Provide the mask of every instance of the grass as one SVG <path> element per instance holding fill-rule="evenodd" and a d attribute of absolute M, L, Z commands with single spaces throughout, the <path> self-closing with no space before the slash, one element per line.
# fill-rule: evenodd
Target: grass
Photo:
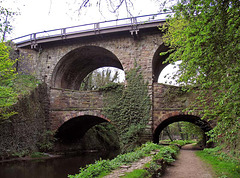
<path fill-rule="evenodd" d="M 127 173 L 123 176 L 120 177 L 123 178 L 138 178 L 142 177 L 149 178 L 152 176 L 150 174 L 147 170 L 143 169 L 135 169 L 134 171 Z"/>
<path fill-rule="evenodd" d="M 228 155 L 221 151 L 222 150 L 218 147 L 213 148 L 205 149 L 204 150 L 196 152 L 197 156 L 198 156 L 204 161 L 210 164 L 212 167 L 217 176 L 217 177 L 226 178 L 239 178 L 240 176 L 240 164 L 238 161 L 234 160 L 228 156 Z"/>

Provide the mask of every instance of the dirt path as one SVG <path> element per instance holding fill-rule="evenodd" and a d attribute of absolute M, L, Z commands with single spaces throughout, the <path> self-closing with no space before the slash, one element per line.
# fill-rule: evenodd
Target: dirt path
<path fill-rule="evenodd" d="M 166 178 L 212 178 L 214 177 L 212 172 L 210 171 L 212 170 L 195 155 L 195 149 L 194 151 L 191 145 L 185 145 L 180 151 L 180 153 L 177 160 L 170 166 L 168 166 L 166 171 L 164 175 L 161 177 Z"/>

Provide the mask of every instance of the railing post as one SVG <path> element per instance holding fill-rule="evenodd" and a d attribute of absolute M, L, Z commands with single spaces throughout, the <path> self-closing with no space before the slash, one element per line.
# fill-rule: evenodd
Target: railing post
<path fill-rule="evenodd" d="M 66 28 L 62 28 L 61 31 L 61 35 L 62 39 L 66 39 Z"/>
<path fill-rule="evenodd" d="M 94 23 L 94 28 L 95 34 L 100 34 L 100 23 Z"/>
<path fill-rule="evenodd" d="M 138 25 L 137 20 L 137 18 L 136 17 L 132 17 L 130 18 L 131 22 L 131 30 L 130 31 L 131 35 L 135 37 L 134 35 L 138 36 L 138 32 L 139 30 L 137 26 Z"/>
<path fill-rule="evenodd" d="M 37 45 L 36 39 L 37 41 L 36 37 L 36 33 L 34 33 L 30 35 L 31 45 L 31 49 L 36 49 L 38 44 Z"/>

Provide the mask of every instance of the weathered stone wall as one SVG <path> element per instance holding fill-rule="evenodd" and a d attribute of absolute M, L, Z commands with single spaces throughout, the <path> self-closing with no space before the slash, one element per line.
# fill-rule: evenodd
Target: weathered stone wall
<path fill-rule="evenodd" d="M 57 130 L 62 124 L 70 119 L 81 116 L 88 115 L 96 116 L 102 118 L 106 120 L 109 120 L 102 115 L 103 103 L 103 96 L 101 92 L 93 91 L 76 91 L 72 90 L 54 89 L 50 89 L 50 115 L 49 119 L 51 126 L 51 130 Z"/>
<path fill-rule="evenodd" d="M 20 49 L 21 54 L 25 54 L 30 52 L 31 61 L 33 63 L 32 73 L 35 73 L 38 78 L 45 81 L 50 86 L 52 86 L 52 78 L 54 69 L 57 65 L 60 60 L 67 54 L 75 49 L 86 46 L 96 46 L 101 47 L 108 50 L 114 54 L 119 60 L 123 67 L 123 70 L 126 71 L 133 67 L 136 60 L 142 69 L 144 78 L 151 83 L 152 79 L 152 61 L 155 53 L 159 47 L 163 43 L 162 38 L 159 31 L 158 33 L 154 33 L 142 34 L 140 39 L 134 40 L 130 35 L 114 36 L 106 36 L 102 38 L 98 38 L 80 39 L 72 43 L 70 43 L 63 41 L 56 44 L 45 46 L 41 46 L 41 50 L 37 51 L 25 49 Z"/>
<path fill-rule="evenodd" d="M 32 91 L 30 95 L 24 96 L 19 99 L 18 103 L 14 106 L 14 110 L 18 113 L 10 118 L 9 121 L 4 121 L 6 122 L 0 124 L 0 154 L 2 157 L 6 157 L 10 156 L 14 153 L 19 153 L 35 151 L 37 150 L 37 143 L 41 138 L 43 133 L 49 128 L 48 119 L 49 110 L 48 112 L 49 103 L 47 91 L 47 87 L 45 84 L 41 84 L 33 91 Z"/>
<path fill-rule="evenodd" d="M 153 88 L 153 130 L 155 130 L 158 125 L 164 120 L 172 116 L 175 116 L 183 114 L 187 114 L 187 112 L 182 112 L 182 110 L 186 108 L 191 102 L 193 98 L 189 94 L 183 93 L 179 87 L 167 85 L 156 83 L 154 83 Z"/>

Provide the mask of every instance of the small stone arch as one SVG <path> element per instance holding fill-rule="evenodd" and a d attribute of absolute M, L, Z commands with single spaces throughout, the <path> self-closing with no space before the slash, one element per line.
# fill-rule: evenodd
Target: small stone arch
<path fill-rule="evenodd" d="M 180 111 L 175 111 L 166 114 L 162 116 L 162 118 L 155 122 L 154 127 L 155 125 L 153 132 L 153 141 L 154 143 L 158 143 L 159 141 L 159 136 L 162 130 L 167 126 L 175 122 L 183 121 L 190 122 L 198 126 L 205 132 L 207 132 L 211 130 L 212 128 L 210 124 L 206 121 L 201 119 L 201 117 L 197 115 L 188 114 L 187 112 L 184 113 Z"/>
<path fill-rule="evenodd" d="M 83 137 L 88 130 L 92 127 L 98 124 L 105 122 L 112 122 L 99 112 L 93 111 L 82 111 L 73 114 L 73 113 L 67 117 L 65 117 L 64 121 L 56 130 L 56 132 L 55 137 L 61 140 L 72 140 L 75 138 L 79 138 Z"/>
<path fill-rule="evenodd" d="M 96 46 L 83 46 L 75 49 L 69 52 L 61 58 L 55 67 L 52 74 L 51 85 L 53 87 L 58 88 L 71 89 L 78 90 L 80 87 L 82 81 L 88 74 L 96 69 L 103 67 L 115 67 L 119 69 L 123 70 L 122 64 L 115 54 L 114 54 L 110 51 L 102 47 Z"/>

